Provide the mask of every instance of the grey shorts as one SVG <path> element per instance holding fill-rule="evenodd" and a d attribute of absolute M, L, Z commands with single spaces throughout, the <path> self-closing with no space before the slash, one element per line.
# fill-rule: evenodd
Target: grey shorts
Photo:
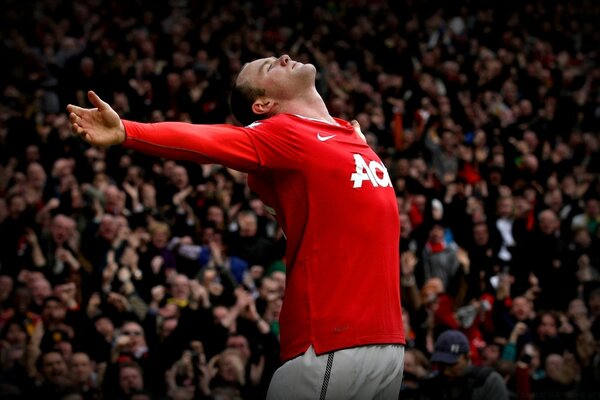
<path fill-rule="evenodd" d="M 358 400 L 373 399 L 398 399 L 403 373 L 404 345 L 371 345 L 345 349 L 317 356 L 312 346 L 302 355 L 286 362 L 276 371 L 271 381 L 267 396 L 268 400 L 308 399 L 312 400 L 337 399 L 343 400 L 354 399 Z"/>

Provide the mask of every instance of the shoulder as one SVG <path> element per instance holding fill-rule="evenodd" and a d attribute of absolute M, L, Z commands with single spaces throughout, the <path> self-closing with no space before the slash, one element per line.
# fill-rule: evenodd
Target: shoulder
<path fill-rule="evenodd" d="M 275 127 L 280 128 L 292 125 L 294 125 L 294 119 L 298 119 L 294 115 L 288 114 L 279 114 L 267 118 L 255 121 L 250 124 L 245 126 L 244 129 L 255 130 L 262 130 Z"/>
<path fill-rule="evenodd" d="M 485 367 L 490 370 L 487 374 L 486 379 L 485 377 L 484 385 L 489 386 L 495 386 L 500 385 L 503 389 L 505 386 L 505 382 L 501 375 L 496 371 L 490 368 Z"/>
<path fill-rule="evenodd" d="M 483 384 L 494 371 L 494 368 L 487 367 L 473 366 L 473 365 L 468 367 L 467 373 L 465 375 L 476 383 L 479 384 Z"/>
<path fill-rule="evenodd" d="M 271 143 L 281 141 L 287 142 L 294 139 L 295 135 L 291 134 L 293 132 L 301 132 L 304 126 L 300 121 L 294 120 L 294 115 L 284 114 L 280 114 L 261 120 L 256 121 L 242 128 L 250 137 L 259 142 L 264 141 Z"/>
<path fill-rule="evenodd" d="M 493 369 L 488 367 L 473 367 L 470 377 L 474 391 L 474 399 L 479 398 L 483 399 L 502 400 L 508 400 L 508 393 L 505 381 L 499 373 Z"/>

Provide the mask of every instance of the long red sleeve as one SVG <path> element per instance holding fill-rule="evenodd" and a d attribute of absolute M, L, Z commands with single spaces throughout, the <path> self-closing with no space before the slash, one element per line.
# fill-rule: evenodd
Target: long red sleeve
<path fill-rule="evenodd" d="M 260 160 L 246 128 L 223 125 L 198 125 L 176 122 L 170 122 L 147 124 L 123 120 L 127 136 L 124 147 L 161 157 L 193 161 L 199 163 L 216 163 L 242 171 L 249 171 L 256 170 L 260 165 Z"/>

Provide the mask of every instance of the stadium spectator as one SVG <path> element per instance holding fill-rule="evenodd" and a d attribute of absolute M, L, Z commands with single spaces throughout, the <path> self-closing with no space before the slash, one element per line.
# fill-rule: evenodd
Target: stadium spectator
<path fill-rule="evenodd" d="M 50 351 L 40 355 L 39 362 L 39 379 L 35 380 L 33 385 L 26 388 L 28 397 L 36 398 L 61 399 L 64 394 L 72 389 L 73 383 L 70 377 L 67 363 L 60 352 L 54 351 Z"/>
<path fill-rule="evenodd" d="M 431 357 L 431 362 L 438 367 L 438 373 L 425 379 L 421 383 L 421 398 L 426 399 L 448 398 L 453 399 L 508 399 L 509 397 L 504 381 L 499 373 L 488 367 L 478 367 L 470 364 L 470 345 L 465 335 L 455 330 L 449 330 L 442 333 L 436 340 L 435 349 Z"/>
<path fill-rule="evenodd" d="M 87 354 L 83 352 L 78 352 L 72 355 L 70 363 L 70 371 L 74 381 L 74 385 L 78 388 L 79 393 L 83 396 L 84 399 L 93 399 L 99 397 L 99 385 L 98 376 L 94 369 L 93 362 Z"/>

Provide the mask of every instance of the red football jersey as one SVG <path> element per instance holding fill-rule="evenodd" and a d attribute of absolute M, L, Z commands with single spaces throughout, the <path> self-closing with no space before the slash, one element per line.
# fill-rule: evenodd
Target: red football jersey
<path fill-rule="evenodd" d="M 372 344 L 405 344 L 401 313 L 399 280 L 399 218 L 395 194 L 387 171 L 379 158 L 346 121 L 336 120 L 338 125 L 288 114 L 281 114 L 243 127 L 224 125 L 195 125 L 173 122 L 146 124 L 124 121 L 127 134 L 125 147 L 164 157 L 189 160 L 201 163 L 217 163 L 248 173 L 248 184 L 260 197 L 266 205 L 274 209 L 287 239 L 286 259 L 287 284 L 280 318 L 281 358 L 286 360 L 303 353 L 312 344 L 317 354 L 350 347 Z"/>

